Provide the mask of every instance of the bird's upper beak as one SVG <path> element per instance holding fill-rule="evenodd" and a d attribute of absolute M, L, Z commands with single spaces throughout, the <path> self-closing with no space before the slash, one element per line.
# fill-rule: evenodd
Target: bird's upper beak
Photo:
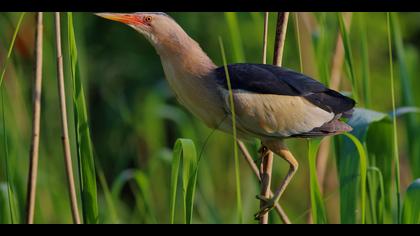
<path fill-rule="evenodd" d="M 141 23 L 141 18 L 136 15 L 137 14 L 123 13 L 95 13 L 95 15 L 111 20 L 121 22 L 127 24 L 137 24 Z"/>

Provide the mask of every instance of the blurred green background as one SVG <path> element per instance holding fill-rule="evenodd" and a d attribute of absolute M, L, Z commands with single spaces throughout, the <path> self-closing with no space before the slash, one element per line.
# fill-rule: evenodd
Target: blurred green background
<path fill-rule="evenodd" d="M 169 223 L 169 195 L 172 149 L 177 138 L 193 139 L 198 153 L 203 152 L 198 177 L 193 223 L 237 223 L 235 192 L 235 176 L 232 137 L 217 130 L 203 146 L 211 131 L 177 103 L 165 80 L 159 57 L 147 40 L 128 26 L 102 19 L 90 13 L 74 13 L 74 28 L 77 42 L 80 70 L 87 102 L 91 135 L 98 174 L 103 173 L 112 197 L 107 201 L 103 184 L 98 183 L 99 223 Z M 7 136 L 8 163 L 12 170 L 9 181 L 14 189 L 18 223 L 23 222 L 31 130 L 31 108 L 34 48 L 35 14 L 27 12 L 18 35 L 2 86 L 6 127 L 0 124 L 0 223 L 10 223 L 5 168 L 5 145 L 3 133 Z M 35 223 L 71 223 L 71 217 L 60 135 L 60 118 L 57 87 L 53 19 L 52 13 L 44 13 L 44 62 L 39 173 Z M 387 17 L 385 13 L 353 13 L 349 35 L 359 95 L 358 106 L 387 113 L 392 111 L 388 54 Z M 263 13 L 200 13 L 187 12 L 183 13 L 169 13 L 218 65 L 222 65 L 218 37 L 222 37 L 229 63 L 247 62 L 260 63 L 262 58 Z M 328 81 L 332 58 L 340 31 L 336 13 L 299 13 L 298 27 L 302 52 L 303 72 L 324 82 Z M 398 13 L 397 17 L 403 46 L 403 62 L 394 45 L 394 74 L 397 107 L 408 106 L 420 106 L 419 56 L 420 44 L 420 13 Z M 288 145 L 300 163 L 300 169 L 280 201 L 293 223 L 310 223 L 310 204 L 309 175 L 306 140 L 287 140 Z M 401 189 L 403 193 L 414 179 L 419 178 L 420 166 L 412 166 L 420 160 L 414 149 L 420 145 L 420 139 L 410 137 L 409 132 L 419 131 L 418 114 L 409 114 L 398 120 L 398 133 L 401 179 Z M 327 164 L 325 180 L 321 183 L 329 222 L 340 223 L 340 188 L 336 162 L 339 157 L 332 146 Z M 252 215 L 258 211 L 259 202 L 255 197 L 259 191 L 259 183 L 241 156 L 240 159 L 241 191 L 244 223 L 255 223 Z M 67 18 L 62 13 L 64 63 L 68 101 L 70 135 L 74 164 L 76 168 L 76 151 L 66 28 Z M 0 13 L 0 68 L 3 68 L 8 49 L 20 13 Z M 285 44 L 283 66 L 300 71 L 295 17 L 291 13 Z M 287 172 L 287 164 L 276 157 L 274 164 L 273 184 L 277 184 Z M 271 13 L 269 23 L 268 62 L 272 62 L 276 14 Z M 340 90 L 349 93 L 354 86 L 347 77 L 346 68 L 343 64 Z M 247 144 L 252 156 L 257 157 L 258 142 Z M 273 223 L 280 223 L 278 216 L 273 211 L 269 220 Z M 404 80 L 400 70 L 403 64 L 408 80 Z M 132 178 L 140 175 L 144 181 L 141 185 Z M 362 92 L 365 87 L 366 73 L 370 83 L 367 91 Z M 386 212 L 394 215 L 395 207 L 386 207 Z M 396 222 L 392 216 L 387 216 L 384 222 Z M 374 222 L 373 213 L 369 213 L 367 222 Z M 392 152 L 388 152 L 386 160 L 392 161 Z M 377 143 L 376 146 L 392 144 Z M 374 135 L 370 139 L 374 142 Z"/>

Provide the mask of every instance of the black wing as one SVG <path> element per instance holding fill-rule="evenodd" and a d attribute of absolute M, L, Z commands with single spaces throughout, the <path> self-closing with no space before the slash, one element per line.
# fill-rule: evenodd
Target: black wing
<path fill-rule="evenodd" d="M 329 112 L 333 112 L 337 114 L 345 113 L 351 110 L 355 105 L 355 101 L 335 91 L 328 88 L 321 83 L 307 76 L 289 69 L 272 65 L 256 64 L 247 64 L 236 64 L 228 65 L 228 70 L 232 88 L 234 90 L 243 90 L 255 93 L 264 94 L 270 94 L 294 96 L 301 96 L 317 106 Z M 218 84 L 228 90 L 227 80 L 224 67 L 220 67 L 214 70 L 216 80 Z"/>

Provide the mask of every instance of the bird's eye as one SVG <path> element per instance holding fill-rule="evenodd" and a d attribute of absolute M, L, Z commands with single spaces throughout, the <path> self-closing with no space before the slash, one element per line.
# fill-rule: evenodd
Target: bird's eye
<path fill-rule="evenodd" d="M 150 23 L 152 21 L 152 17 L 150 16 L 146 16 L 144 19 L 144 20 L 146 23 Z"/>

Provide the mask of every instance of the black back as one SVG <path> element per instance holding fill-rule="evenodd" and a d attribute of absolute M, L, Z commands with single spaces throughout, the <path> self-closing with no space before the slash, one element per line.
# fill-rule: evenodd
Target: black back
<path fill-rule="evenodd" d="M 302 96 L 313 104 L 329 112 L 333 112 L 336 114 L 344 113 L 352 109 L 355 105 L 355 101 L 335 91 L 328 88 L 321 83 L 305 75 L 286 68 L 271 65 L 257 64 L 251 64 L 245 63 L 243 64 L 234 64 L 228 65 L 228 72 L 233 90 L 243 90 L 255 93 L 264 94 L 269 94 L 295 96 Z M 214 71 L 216 80 L 218 84 L 228 90 L 227 80 L 224 66 L 218 68 Z"/>

